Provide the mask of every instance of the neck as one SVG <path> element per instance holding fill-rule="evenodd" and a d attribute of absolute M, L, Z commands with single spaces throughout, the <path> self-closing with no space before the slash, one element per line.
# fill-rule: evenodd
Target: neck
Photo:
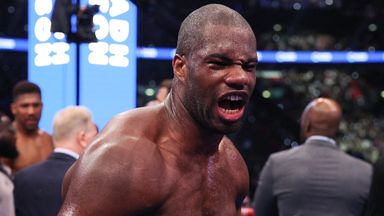
<path fill-rule="evenodd" d="M 63 140 L 54 143 L 55 148 L 61 148 L 65 149 L 70 150 L 80 155 L 82 153 L 82 149 L 79 144 L 77 144 L 75 140 Z"/>
<path fill-rule="evenodd" d="M 200 125 L 190 114 L 187 110 L 182 101 L 177 93 L 174 92 L 168 96 L 165 101 L 165 108 L 166 118 L 169 124 L 168 131 L 169 129 L 170 139 L 179 144 L 179 149 L 187 153 L 194 154 L 212 154 L 218 151 L 218 147 L 224 135 L 222 134 L 217 134 L 213 133 Z"/>

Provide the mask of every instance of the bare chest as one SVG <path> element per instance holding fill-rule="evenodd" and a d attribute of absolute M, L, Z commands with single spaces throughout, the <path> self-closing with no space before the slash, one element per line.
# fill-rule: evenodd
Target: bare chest
<path fill-rule="evenodd" d="M 18 168 L 22 168 L 26 166 L 30 165 L 43 160 L 47 158 L 50 153 L 51 153 L 53 148 L 51 143 L 49 139 L 43 139 L 45 138 L 39 136 L 35 138 L 29 139 L 22 136 L 18 136 L 17 139 L 16 145 L 19 152 L 19 155 L 15 162 L 15 167 Z"/>
<path fill-rule="evenodd" d="M 226 164 L 216 164 L 211 166 L 209 165 L 202 167 L 198 165 L 194 166 L 187 172 L 179 172 L 174 174 L 173 184 L 171 185 L 170 191 L 172 191 L 156 215 L 191 215 L 196 216 L 203 215 L 216 216 L 237 215 L 237 211 L 242 200 L 243 195 L 244 183 L 243 178 L 247 178 L 247 176 L 242 176 L 242 172 L 236 173 Z"/>

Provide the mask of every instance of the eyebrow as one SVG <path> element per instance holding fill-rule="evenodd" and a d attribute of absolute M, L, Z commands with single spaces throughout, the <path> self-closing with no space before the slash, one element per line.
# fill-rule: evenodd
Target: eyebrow
<path fill-rule="evenodd" d="M 208 55 L 207 58 L 218 58 L 224 61 L 229 62 L 233 62 L 233 60 L 226 55 L 224 54 L 213 53 L 213 54 Z M 242 63 L 248 63 L 253 62 L 258 63 L 258 60 L 257 55 L 255 58 L 251 58 L 247 59 Z"/>

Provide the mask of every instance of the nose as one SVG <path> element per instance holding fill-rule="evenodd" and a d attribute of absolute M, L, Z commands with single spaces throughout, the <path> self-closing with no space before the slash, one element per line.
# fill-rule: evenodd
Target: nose
<path fill-rule="evenodd" d="M 35 107 L 33 106 L 28 106 L 27 111 L 27 112 L 29 115 L 34 114 L 35 110 Z"/>
<path fill-rule="evenodd" d="M 244 70 L 240 64 L 235 64 L 228 70 L 230 70 L 227 75 L 225 80 L 228 86 L 229 86 L 238 90 L 241 90 L 245 88 L 250 86 L 256 78 L 254 73 L 250 72 Z"/>

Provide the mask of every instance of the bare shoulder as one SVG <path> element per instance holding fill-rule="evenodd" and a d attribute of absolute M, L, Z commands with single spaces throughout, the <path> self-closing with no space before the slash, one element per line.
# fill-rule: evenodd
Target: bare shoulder
<path fill-rule="evenodd" d="M 221 154 L 228 160 L 237 168 L 246 168 L 243 158 L 233 143 L 228 137 L 224 136 L 219 148 Z"/>
<path fill-rule="evenodd" d="M 245 187 L 248 188 L 248 186 L 249 176 L 247 167 L 243 158 L 233 143 L 228 137 L 224 136 L 219 148 L 219 151 L 221 155 L 225 160 L 228 168 L 230 172 L 236 176 L 237 176 L 236 179 L 241 187 Z"/>
<path fill-rule="evenodd" d="M 118 172 L 119 176 L 127 174 L 127 175 L 132 176 L 132 172 L 136 170 L 140 170 L 139 167 L 151 164 L 154 166 L 159 165 L 158 160 L 162 160 L 162 159 L 156 144 L 151 139 L 145 131 L 145 127 L 141 122 L 146 121 L 139 117 L 142 120 L 135 119 L 137 115 L 133 115 L 129 112 L 126 113 L 123 113 L 113 118 L 91 144 L 86 150 L 80 160 L 80 164 L 84 163 L 84 166 L 97 166 L 98 174 L 101 169 L 105 168 L 104 164 L 114 165 L 114 168 L 124 168 L 125 170 L 129 169 L 131 171 L 126 173 Z M 91 159 L 93 163 L 86 163 Z M 114 169 L 111 171 L 120 170 L 118 169 Z M 105 169 L 109 170 L 109 167 Z"/>
<path fill-rule="evenodd" d="M 75 209 L 79 213 L 74 215 L 80 215 L 86 211 L 92 211 L 92 215 L 134 215 L 140 212 L 150 211 L 157 206 L 165 194 L 162 186 L 166 180 L 166 172 L 162 157 L 157 146 L 142 130 L 144 126 L 135 121 L 136 116 L 142 114 L 123 113 L 112 119 L 89 147 L 71 169 L 69 174 L 65 176 L 64 189 L 65 198 L 62 213 L 68 213 L 69 209 Z"/>
<path fill-rule="evenodd" d="M 53 149 L 54 148 L 53 144 L 53 140 L 51 135 L 41 129 L 39 129 L 38 134 L 37 144 L 43 149 L 44 149 L 46 155 L 50 154 L 50 153 Z"/>
<path fill-rule="evenodd" d="M 39 129 L 38 134 L 41 140 L 44 140 L 42 141 L 46 143 L 50 143 L 54 142 L 52 140 L 52 136 L 45 131 L 41 129 Z"/>

